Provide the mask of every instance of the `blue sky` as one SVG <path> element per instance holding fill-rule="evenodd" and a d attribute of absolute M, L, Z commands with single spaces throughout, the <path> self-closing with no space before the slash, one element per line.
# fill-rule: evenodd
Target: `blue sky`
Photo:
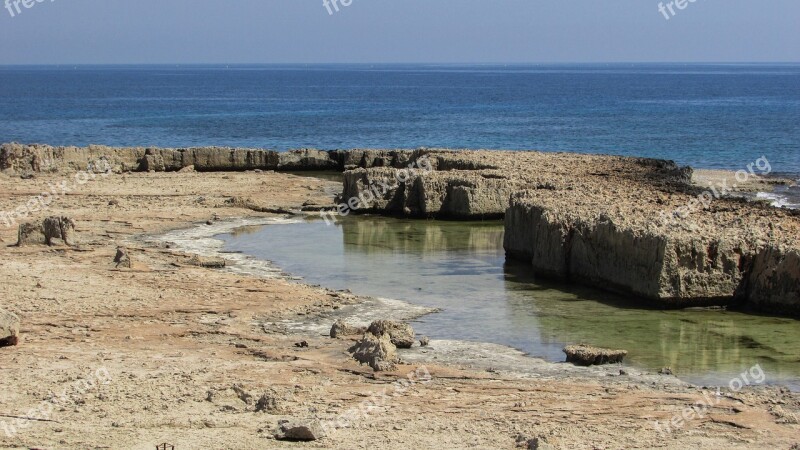
<path fill-rule="evenodd" d="M 440 62 L 444 63 L 537 62 L 639 62 L 644 61 L 719 62 L 800 61 L 800 0 L 696 0 L 681 10 L 674 7 L 675 15 L 659 12 L 659 0 L 354 0 L 331 16 L 321 0 L 43 0 L 17 12 L 10 0 L 14 18 L 5 7 L 0 12 L 0 64 L 120 63 L 183 63 Z"/>

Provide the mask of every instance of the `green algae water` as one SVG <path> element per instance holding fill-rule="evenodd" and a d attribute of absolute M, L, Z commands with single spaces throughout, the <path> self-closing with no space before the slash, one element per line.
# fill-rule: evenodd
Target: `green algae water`
<path fill-rule="evenodd" d="M 550 282 L 532 277 L 526 265 L 506 264 L 503 246 L 503 225 L 499 222 L 450 222 L 407 220 L 368 216 L 349 217 L 332 226 L 320 220 L 243 229 L 224 237 L 226 251 L 237 251 L 274 263 L 288 273 L 303 277 L 306 282 L 336 289 L 349 289 L 358 294 L 403 300 L 411 303 L 441 309 L 441 312 L 422 317 L 414 325 L 417 331 L 434 339 L 453 339 L 503 344 L 551 361 L 564 361 L 563 345 L 581 343 L 629 350 L 626 364 L 653 370 L 669 366 L 679 377 L 705 386 L 725 385 L 743 371 L 759 363 L 766 374 L 766 382 L 800 388 L 800 320 L 718 311 L 663 311 L 646 307 L 642 299 L 618 296 L 591 289 Z"/>

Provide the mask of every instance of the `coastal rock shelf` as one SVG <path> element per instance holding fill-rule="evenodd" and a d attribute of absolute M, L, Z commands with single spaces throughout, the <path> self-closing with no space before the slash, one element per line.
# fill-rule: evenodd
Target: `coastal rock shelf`
<path fill-rule="evenodd" d="M 735 305 L 768 312 L 800 315 L 800 219 L 798 212 L 734 198 L 714 198 L 704 206 L 689 208 L 704 190 L 691 184 L 692 171 L 668 161 L 568 153 L 485 151 L 454 151 L 435 149 L 399 150 L 346 150 L 324 151 L 309 149 L 281 152 L 255 149 L 209 148 L 165 149 L 90 147 L 85 148 L 8 144 L 0 145 L 0 170 L 12 174 L 65 170 L 85 170 L 102 159 L 115 171 L 177 171 L 192 165 L 198 171 L 290 170 L 344 171 L 343 202 L 359 198 L 357 211 L 423 218 L 476 219 L 505 218 L 505 248 L 508 258 L 526 261 L 536 274 L 627 294 L 667 307 Z"/>

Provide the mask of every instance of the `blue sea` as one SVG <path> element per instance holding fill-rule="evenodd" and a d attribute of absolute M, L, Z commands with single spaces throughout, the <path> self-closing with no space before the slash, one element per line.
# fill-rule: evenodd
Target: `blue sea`
<path fill-rule="evenodd" d="M 164 146 L 177 147 L 214 145 L 286 149 L 304 147 L 328 149 L 364 147 L 393 148 L 437 147 L 588 152 L 665 158 L 698 168 L 742 169 L 762 155 L 767 157 L 774 171 L 800 176 L 800 65 L 600 64 L 592 65 L 304 65 L 203 66 L 0 66 L 0 141 L 62 145 Z"/>

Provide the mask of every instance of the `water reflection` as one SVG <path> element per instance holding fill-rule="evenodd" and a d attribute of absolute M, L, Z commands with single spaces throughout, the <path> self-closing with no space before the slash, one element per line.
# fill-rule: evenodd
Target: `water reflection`
<path fill-rule="evenodd" d="M 415 326 L 419 332 L 437 338 L 484 341 L 505 344 L 553 361 L 563 361 L 563 344 L 581 342 L 630 350 L 628 363 L 653 369 L 669 366 L 678 374 L 701 384 L 725 383 L 737 374 L 757 363 L 762 365 L 769 381 L 800 385 L 800 327 L 797 320 L 747 315 L 722 311 L 662 311 L 650 308 L 640 300 L 612 295 L 585 288 L 553 283 L 531 277 L 527 266 L 516 264 L 506 264 L 502 247 L 503 228 L 500 222 L 443 222 L 403 220 L 372 217 L 351 217 L 332 227 L 320 221 L 268 226 L 258 231 L 226 237 L 228 250 L 240 251 L 277 263 L 288 272 L 303 276 L 309 282 L 368 295 L 396 298 L 423 305 L 442 308 L 444 312 L 424 317 Z"/>

